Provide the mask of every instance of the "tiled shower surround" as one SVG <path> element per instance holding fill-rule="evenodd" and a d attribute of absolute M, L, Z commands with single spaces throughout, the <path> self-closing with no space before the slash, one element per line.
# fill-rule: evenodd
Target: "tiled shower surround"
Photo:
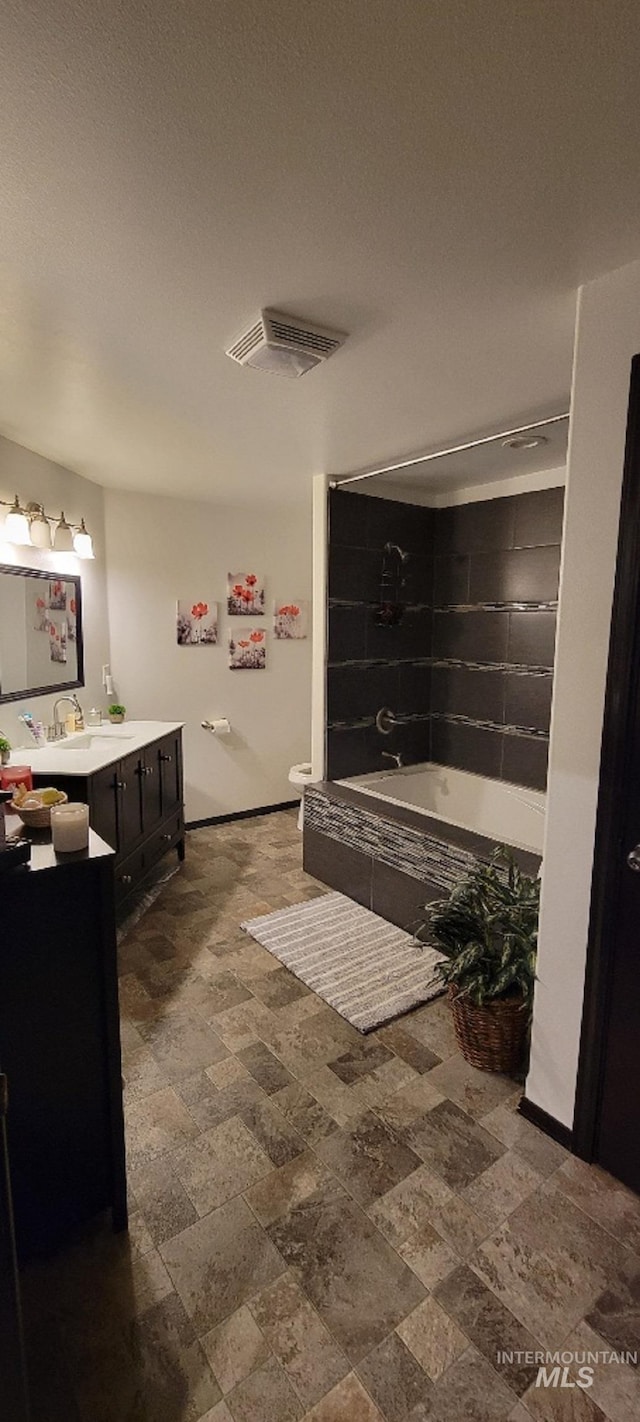
<path fill-rule="evenodd" d="M 564 490 L 556 488 L 435 510 L 336 490 L 330 493 L 328 670 L 327 675 L 327 775 L 333 780 L 391 766 L 381 752 L 401 753 L 404 764 L 430 760 L 478 774 L 544 790 L 546 779 Z M 396 544 L 408 554 L 400 596 L 406 608 L 398 625 L 382 626 L 376 621 L 385 544 Z M 384 736 L 375 727 L 375 714 L 383 706 L 391 708 L 402 724 Z"/>

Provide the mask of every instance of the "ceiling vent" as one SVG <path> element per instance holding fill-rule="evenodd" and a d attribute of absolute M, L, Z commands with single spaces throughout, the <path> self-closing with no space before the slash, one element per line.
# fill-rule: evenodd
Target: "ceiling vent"
<path fill-rule="evenodd" d="M 344 343 L 346 335 L 273 310 L 263 310 L 258 317 L 225 352 L 229 357 L 240 364 L 284 376 L 296 378 L 303 375 L 333 354 Z"/>

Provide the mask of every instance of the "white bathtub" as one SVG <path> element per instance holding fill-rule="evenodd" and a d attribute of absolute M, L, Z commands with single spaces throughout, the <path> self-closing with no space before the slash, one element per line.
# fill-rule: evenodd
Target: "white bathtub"
<path fill-rule="evenodd" d="M 412 808 L 495 841 L 542 854 L 546 797 L 544 793 L 483 777 L 433 763 L 424 763 L 396 770 L 373 773 L 336 782 L 345 785 L 349 785 L 378 799 Z"/>

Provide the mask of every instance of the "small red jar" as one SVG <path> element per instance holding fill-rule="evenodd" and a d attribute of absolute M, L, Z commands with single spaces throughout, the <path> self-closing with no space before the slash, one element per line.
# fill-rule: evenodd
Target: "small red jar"
<path fill-rule="evenodd" d="M 26 790 L 33 790 L 33 780 L 31 768 L 27 766 L 4 766 L 0 768 L 0 789 L 15 791 L 19 786 L 23 785 Z"/>

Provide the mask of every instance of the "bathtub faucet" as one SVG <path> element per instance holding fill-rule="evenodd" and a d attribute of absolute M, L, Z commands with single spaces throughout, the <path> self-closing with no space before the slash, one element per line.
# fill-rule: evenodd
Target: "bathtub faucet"
<path fill-rule="evenodd" d="M 381 754 L 382 758 L 386 758 L 394 762 L 397 768 L 399 769 L 403 767 L 403 761 L 401 752 L 394 753 L 386 751 L 382 751 Z"/>

